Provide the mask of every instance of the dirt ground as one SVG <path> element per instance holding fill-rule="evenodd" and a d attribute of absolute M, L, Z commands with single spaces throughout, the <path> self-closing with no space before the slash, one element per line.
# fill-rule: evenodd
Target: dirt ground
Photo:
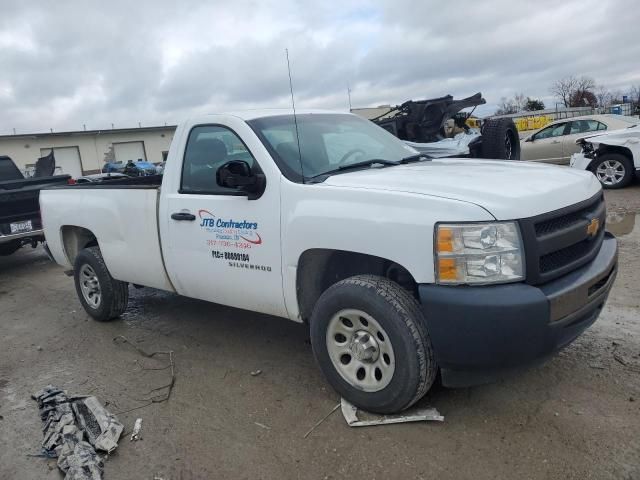
<path fill-rule="evenodd" d="M 131 290 L 130 309 L 121 320 L 102 324 L 89 319 L 77 300 L 72 279 L 64 275 L 61 268 L 49 262 L 41 248 L 0 258 L 0 479 L 60 479 L 54 460 L 27 456 L 39 453 L 41 427 L 32 393 L 51 382 L 73 393 L 94 394 L 131 430 L 137 417 L 143 418 L 143 441 L 133 442 L 123 435 L 118 449 L 106 462 L 105 477 L 112 479 L 288 479 L 391 478 L 414 479 L 640 479 L 640 189 L 639 184 L 621 191 L 607 192 L 610 229 L 620 237 L 620 273 L 602 317 L 583 336 L 550 361 L 519 376 L 490 385 L 456 390 L 436 388 L 419 404 L 435 406 L 445 417 L 444 423 L 421 423 L 359 429 L 349 428 L 338 410 L 305 439 L 304 434 L 336 405 L 339 398 L 324 381 L 313 360 L 306 327 L 285 320 L 202 302 L 148 289 Z M 174 350 L 177 382 L 169 401 L 143 407 L 149 390 L 167 383 L 169 376 L 165 358 L 145 359 L 132 348 L 112 341 L 121 334 L 145 350 Z"/>

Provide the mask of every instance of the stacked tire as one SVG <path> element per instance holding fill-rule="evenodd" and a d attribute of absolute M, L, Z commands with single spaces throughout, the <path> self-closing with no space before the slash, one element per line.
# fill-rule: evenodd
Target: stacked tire
<path fill-rule="evenodd" d="M 516 160 L 520 160 L 520 142 L 517 127 L 511 118 L 498 118 L 485 120 L 481 130 L 482 136 L 482 158 L 491 159 Z"/>

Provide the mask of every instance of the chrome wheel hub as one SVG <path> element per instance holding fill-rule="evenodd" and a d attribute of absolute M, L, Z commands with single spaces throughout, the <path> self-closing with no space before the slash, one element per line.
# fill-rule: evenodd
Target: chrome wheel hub
<path fill-rule="evenodd" d="M 386 332 L 376 320 L 365 312 L 353 309 L 346 309 L 338 312 L 331 318 L 327 329 L 326 344 L 329 356 L 335 369 L 345 381 L 355 388 L 368 392 L 373 392 L 381 390 L 389 384 L 395 371 L 395 357 L 393 348 Z"/>
<path fill-rule="evenodd" d="M 596 176 L 600 182 L 606 185 L 614 185 L 620 182 L 624 178 L 625 172 L 625 168 L 623 164 L 616 160 L 606 160 L 599 165 L 596 170 Z"/>
<path fill-rule="evenodd" d="M 80 269 L 79 276 L 79 282 L 82 295 L 87 304 L 92 308 L 96 309 L 100 307 L 101 301 L 101 287 L 97 275 L 92 267 L 85 263 Z"/>
<path fill-rule="evenodd" d="M 377 342 L 374 337 L 364 330 L 358 330 L 352 337 L 350 343 L 349 348 L 356 359 L 362 362 L 371 363 L 375 362 L 379 356 L 379 347 Z"/>

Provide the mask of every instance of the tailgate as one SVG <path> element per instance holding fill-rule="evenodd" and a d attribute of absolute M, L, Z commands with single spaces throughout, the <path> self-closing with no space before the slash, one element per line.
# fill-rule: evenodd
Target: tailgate
<path fill-rule="evenodd" d="M 42 226 L 39 211 L 39 190 L 35 189 L 29 189 L 25 190 L 9 190 L 11 191 L 0 190 L 0 236 L 12 234 L 11 227 L 11 223 L 22 222 L 30 219 L 33 230 L 41 230 Z"/>

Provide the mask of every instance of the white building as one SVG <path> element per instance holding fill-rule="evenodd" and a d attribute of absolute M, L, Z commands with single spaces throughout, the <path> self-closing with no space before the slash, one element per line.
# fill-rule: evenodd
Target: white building
<path fill-rule="evenodd" d="M 0 155 L 8 155 L 23 172 L 28 174 L 32 170 L 37 159 L 48 154 L 53 147 L 56 163 L 56 174 L 65 173 L 74 177 L 100 172 L 105 162 L 136 160 L 144 160 L 155 163 L 165 160 L 175 131 L 175 126 L 165 126 L 163 127 L 148 127 L 121 129 L 7 135 L 0 135 Z"/>

